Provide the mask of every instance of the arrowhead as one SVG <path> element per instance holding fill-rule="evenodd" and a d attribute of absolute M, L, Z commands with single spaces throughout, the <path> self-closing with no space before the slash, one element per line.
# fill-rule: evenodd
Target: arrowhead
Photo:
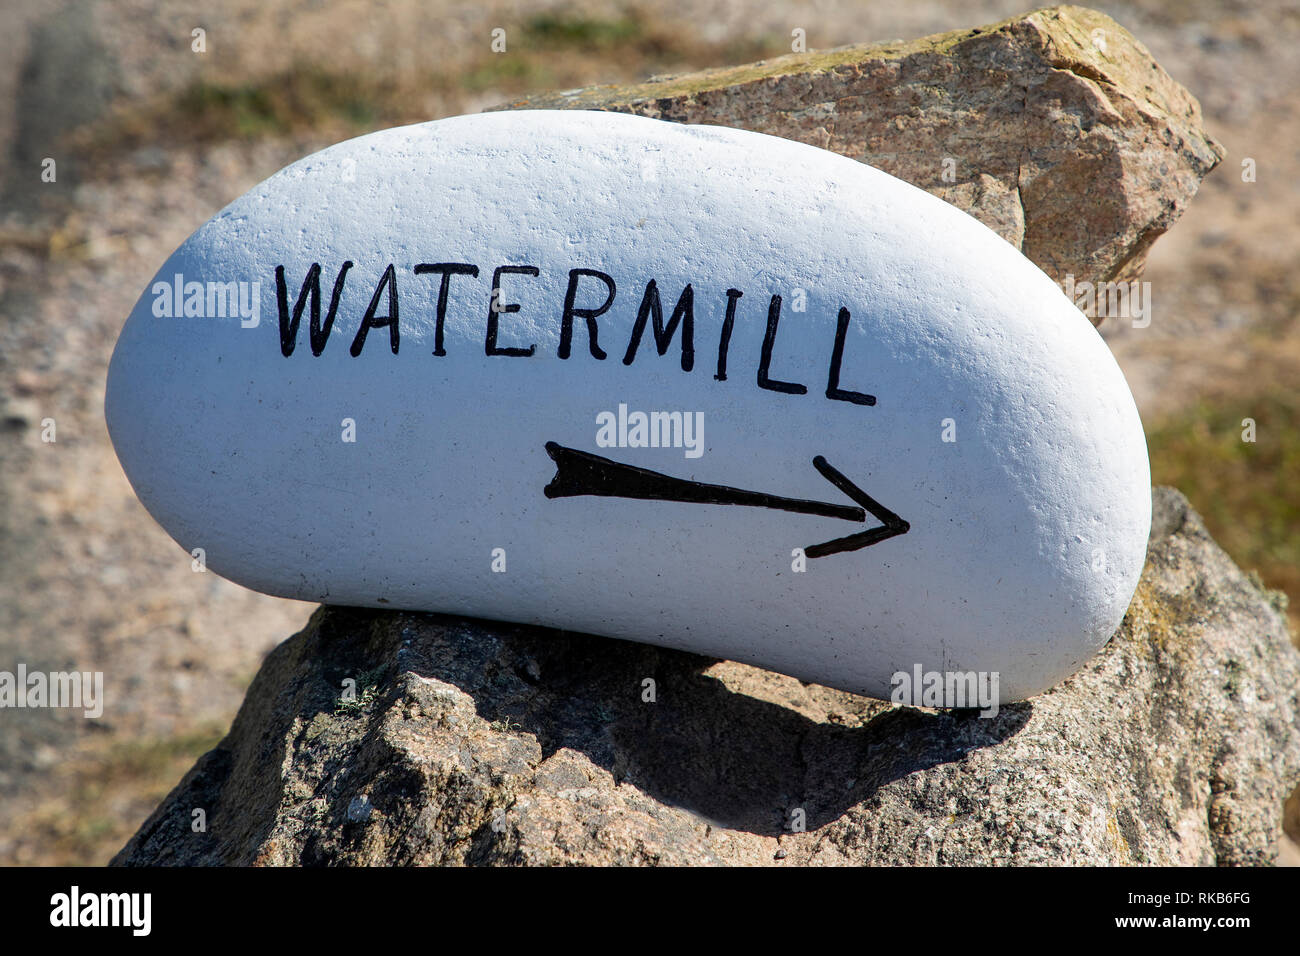
<path fill-rule="evenodd" d="M 829 465 L 824 457 L 818 455 L 813 461 L 814 467 L 831 483 L 882 523 L 879 527 L 805 548 L 805 555 L 811 559 L 848 551 L 859 550 L 898 535 L 905 534 L 910 528 L 910 524 L 895 513 L 885 507 L 859 488 L 840 472 Z"/>

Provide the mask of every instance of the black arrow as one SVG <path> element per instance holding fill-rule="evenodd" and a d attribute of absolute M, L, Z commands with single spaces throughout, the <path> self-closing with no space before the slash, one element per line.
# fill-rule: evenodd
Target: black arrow
<path fill-rule="evenodd" d="M 864 492 L 820 456 L 813 458 L 813 465 L 825 478 L 861 507 L 811 501 L 680 479 L 559 445 L 552 441 L 544 447 L 557 466 L 557 473 L 543 491 L 550 499 L 578 496 L 597 496 L 693 503 L 762 507 L 865 523 L 868 512 L 883 524 L 879 527 L 805 548 L 806 557 L 814 558 L 864 548 L 909 531 L 909 523 Z"/>

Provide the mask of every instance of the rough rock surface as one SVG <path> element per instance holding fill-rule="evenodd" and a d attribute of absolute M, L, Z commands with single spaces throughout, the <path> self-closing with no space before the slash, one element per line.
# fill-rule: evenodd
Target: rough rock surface
<path fill-rule="evenodd" d="M 870 164 L 929 191 L 973 215 L 1007 239 L 1057 281 L 1118 281 L 1137 278 L 1151 244 L 1179 218 L 1204 177 L 1224 157 L 1224 150 L 1203 130 L 1199 103 L 1154 61 L 1145 47 L 1105 13 L 1065 5 L 1038 11 L 980 29 L 952 32 L 905 43 L 857 46 L 788 56 L 744 66 L 657 79 L 635 86 L 599 87 L 533 97 L 502 108 L 576 108 L 629 112 L 673 121 L 740 127 L 813 144 Z"/>
<path fill-rule="evenodd" d="M 1104 651 L 1065 684 L 986 720 L 968 712 L 927 711 L 860 698 L 734 663 L 590 636 L 420 614 L 321 608 L 303 631 L 268 656 L 226 740 L 204 756 L 115 859 L 117 864 L 1033 864 L 1259 864 L 1275 858 L 1285 797 L 1300 776 L 1300 663 L 1275 596 L 1262 591 L 1217 547 L 1180 492 L 1154 491 L 1155 518 L 1147 565 L 1128 617 Z M 194 810 L 205 810 L 206 831 L 193 832 Z M 356 681 L 355 700 L 340 697 L 346 679 Z"/>

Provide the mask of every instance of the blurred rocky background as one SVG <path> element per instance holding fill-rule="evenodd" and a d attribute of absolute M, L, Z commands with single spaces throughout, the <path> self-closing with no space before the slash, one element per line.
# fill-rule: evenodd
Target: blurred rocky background
<path fill-rule="evenodd" d="M 137 0 L 0 0 L 0 670 L 101 670 L 109 705 L 98 721 L 56 710 L 0 710 L 0 863 L 103 863 L 120 848 L 191 765 L 223 736 L 265 654 L 308 622 L 313 606 L 265 597 L 191 569 L 189 558 L 147 517 L 119 469 L 103 426 L 102 399 L 107 362 L 120 325 L 159 264 L 190 232 L 230 200 L 293 160 L 342 138 L 392 125 L 475 111 L 545 92 L 748 62 L 788 54 L 798 29 L 810 51 L 981 26 L 1027 10 L 1024 1 L 977 3 L 722 2 L 463 4 L 394 0 L 384 4 L 265 0 L 193 4 Z M 1142 280 L 1150 283 L 1150 322 L 1107 316 L 1100 325 L 1131 383 L 1148 431 L 1155 481 L 1181 488 L 1227 554 L 1266 585 L 1290 594 L 1293 634 L 1300 603 L 1300 295 L 1296 198 L 1300 159 L 1300 7 L 1293 3 L 1151 1 L 1095 4 L 1139 38 L 1165 70 L 1201 100 L 1206 129 L 1227 151 L 1173 230 L 1151 247 Z M 505 29 L 506 52 L 491 50 L 495 28 Z M 1300 837 L 1300 808 L 1291 799 L 1291 833 Z M 45 418 L 55 420 L 56 442 L 42 442 Z M 1242 441 L 1244 419 L 1255 422 L 1255 443 Z M 56 181 L 42 181 L 47 157 L 55 160 Z"/>

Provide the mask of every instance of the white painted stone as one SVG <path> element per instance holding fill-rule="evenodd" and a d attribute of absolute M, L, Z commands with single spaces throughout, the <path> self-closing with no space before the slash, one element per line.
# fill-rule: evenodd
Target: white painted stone
<path fill-rule="evenodd" d="M 376 133 L 326 149 L 283 170 L 220 212 L 174 252 L 125 324 L 110 367 L 105 412 L 119 459 L 145 507 L 188 552 L 203 548 L 208 569 L 258 591 L 329 603 L 442 611 L 592 632 L 741 660 L 824 684 L 889 699 L 895 672 L 996 671 L 1003 702 L 1038 693 L 1071 674 L 1109 639 L 1129 604 L 1143 563 L 1150 519 L 1149 470 L 1142 427 L 1125 380 L 1101 338 L 1049 278 L 985 226 L 916 188 L 837 154 L 759 134 L 604 113 L 535 111 L 468 116 Z M 854 509 L 856 504 L 813 465 L 817 456 L 909 526 L 884 541 L 799 562 L 792 552 L 881 524 L 759 506 L 583 495 L 547 497 L 547 484 L 581 480 L 547 454 L 548 443 L 681 480 L 748 491 Z M 700 448 L 602 447 L 597 417 L 620 409 L 703 413 Z M 322 317 L 343 261 L 351 260 L 332 333 L 313 356 L 306 308 L 291 356 L 282 355 L 275 269 L 284 266 L 290 311 L 312 263 L 320 263 Z M 630 366 L 623 361 L 648 280 L 657 282 L 667 322 L 687 282 L 693 286 L 694 367 L 683 372 L 681 326 L 660 356 L 650 320 Z M 558 354 L 571 269 L 600 270 L 617 283 L 613 305 L 595 320 L 603 361 L 592 356 L 586 318 L 574 318 L 569 358 Z M 362 317 L 390 263 L 399 300 L 397 355 L 387 327 L 370 328 L 358 357 L 350 354 Z M 503 274 L 497 347 L 534 349 L 531 357 L 486 354 L 493 270 L 525 264 L 539 275 Z M 768 377 L 806 386 L 805 395 L 773 391 L 757 384 L 772 295 L 783 299 Z M 435 356 L 439 274 L 415 273 L 418 263 L 477 264 L 479 275 L 450 278 L 442 345 Z M 876 397 L 874 406 L 827 396 L 840 308 L 849 310 L 838 388 Z M 173 316 L 175 276 L 203 285 L 202 316 Z M 247 318 L 210 300 L 207 283 L 243 283 Z M 715 377 L 729 289 L 739 289 L 723 381 Z M 603 281 L 579 275 L 574 305 L 595 309 L 607 296 Z M 390 314 L 386 287 L 374 314 Z"/>

